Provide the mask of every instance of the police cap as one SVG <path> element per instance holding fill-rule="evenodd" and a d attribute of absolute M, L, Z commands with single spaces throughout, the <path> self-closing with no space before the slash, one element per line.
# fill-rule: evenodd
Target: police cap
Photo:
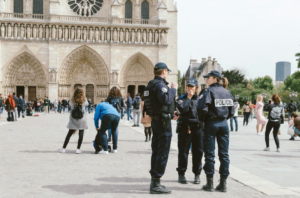
<path fill-rule="evenodd" d="M 212 70 L 211 72 L 206 75 L 202 76 L 205 78 L 207 78 L 211 76 L 217 77 L 221 79 L 222 79 L 222 77 L 219 71 L 215 70 Z"/>
<path fill-rule="evenodd" d="M 187 84 L 188 85 L 190 85 L 194 87 L 194 86 L 198 85 L 198 81 L 196 79 L 192 78 L 190 79 L 188 79 Z"/>
<path fill-rule="evenodd" d="M 165 63 L 160 62 L 156 64 L 154 68 L 155 72 L 156 71 L 160 69 L 167 69 L 170 73 L 171 71 L 167 66 Z"/>

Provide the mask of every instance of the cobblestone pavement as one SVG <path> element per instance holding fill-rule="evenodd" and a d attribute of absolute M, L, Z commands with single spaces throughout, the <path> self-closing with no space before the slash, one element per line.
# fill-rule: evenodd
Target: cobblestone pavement
<path fill-rule="evenodd" d="M 149 194 L 150 175 L 149 174 L 151 149 L 151 144 L 144 141 L 143 129 L 128 127 L 133 124 L 122 120 L 119 129 L 119 138 L 118 153 L 106 155 L 95 155 L 92 145 L 96 132 L 93 125 L 93 115 L 88 115 L 89 130 L 85 131 L 83 144 L 81 148 L 83 153 L 79 155 L 75 153 L 78 138 L 78 134 L 72 137 L 65 154 L 61 154 L 57 151 L 62 147 L 67 131 L 68 114 L 56 114 L 52 113 L 48 115 L 41 114 L 38 118 L 32 117 L 18 120 L 18 122 L 10 123 L 5 122 L 4 118 L 0 120 L 0 192 L 0 197 L 26 197 L 133 197 L 158 197 Z M 177 164 L 176 135 L 174 135 L 171 150 L 166 173 L 162 180 L 163 184 L 172 189 L 172 194 L 165 196 L 172 197 L 240 197 L 283 197 L 273 195 L 264 189 L 260 190 L 249 183 L 245 185 L 248 179 L 252 182 L 255 174 L 248 172 L 247 167 L 238 166 L 230 168 L 233 176 L 228 179 L 228 193 L 211 193 L 205 192 L 200 189 L 205 181 L 205 175 L 201 173 L 201 185 L 195 185 L 191 183 L 184 185 L 177 183 L 177 174 L 176 170 Z M 232 165 L 236 162 L 234 154 L 238 152 L 243 153 L 247 159 L 257 158 L 262 165 L 266 159 L 265 171 L 272 171 L 276 170 L 269 157 L 254 156 L 247 151 L 240 150 L 238 151 L 231 151 Z M 232 134 L 232 142 L 238 142 L 241 146 L 249 144 L 248 137 L 241 134 Z M 298 197 L 296 184 L 294 191 L 290 190 L 284 197 Z M 192 182 L 191 158 L 186 176 Z M 296 164 L 296 158 L 282 158 Z M 214 180 L 216 185 L 219 179 L 217 173 Z M 269 180 L 271 187 L 276 182 Z M 263 187 L 269 183 L 258 183 Z M 234 149 L 242 149 L 237 145 Z M 275 155 L 272 153 L 262 154 L 267 155 Z M 261 146 L 255 149 L 261 151 Z M 295 151 L 293 156 L 298 156 Z M 286 153 L 280 153 L 283 157 Z M 236 179 L 236 175 L 242 177 Z M 295 173 L 300 172 L 295 169 Z M 283 177 L 284 175 L 277 175 Z"/>

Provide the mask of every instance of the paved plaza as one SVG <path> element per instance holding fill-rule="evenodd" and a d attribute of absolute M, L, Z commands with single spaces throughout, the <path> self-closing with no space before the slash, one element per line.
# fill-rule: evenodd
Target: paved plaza
<path fill-rule="evenodd" d="M 66 127 L 68 122 L 69 114 L 56 114 L 52 113 L 48 115 L 41 114 L 40 117 L 28 117 L 13 123 L 6 122 L 5 117 L 0 120 L 0 158 L 1 162 L 0 173 L 0 198 L 13 197 L 44 197 L 146 197 L 161 196 L 161 195 L 149 195 L 150 174 L 149 176 L 151 149 L 151 142 L 144 142 L 143 127 L 131 128 L 132 124 L 122 120 L 119 127 L 119 138 L 118 153 L 106 155 L 95 155 L 92 142 L 97 134 L 93 124 L 93 115 L 89 113 L 88 118 L 89 130 L 85 131 L 82 147 L 83 154 L 75 154 L 78 138 L 78 134 L 72 137 L 65 154 L 59 153 L 68 130 Z M 282 153 L 275 152 L 275 144 L 272 136 L 270 142 L 271 152 L 261 151 L 265 147 L 264 136 L 257 136 L 255 130 L 256 119 L 246 127 L 241 126 L 242 118 L 239 118 L 240 126 L 239 132 L 232 132 L 230 140 L 230 157 L 231 161 L 230 170 L 231 174 L 228 180 L 228 193 L 221 193 L 217 192 L 211 193 L 200 190 L 205 181 L 205 175 L 201 173 L 201 185 L 192 184 L 193 176 L 191 169 L 191 158 L 186 176 L 190 182 L 186 185 L 177 183 L 177 136 L 175 132 L 176 123 L 173 121 L 173 132 L 172 147 L 165 175 L 161 181 L 172 190 L 172 194 L 163 196 L 174 197 L 277 197 L 300 197 L 299 177 L 300 167 L 300 139 L 296 137 L 296 141 L 290 141 L 287 132 L 287 123 L 281 127 L 281 135 L 279 135 Z M 216 172 L 214 181 L 216 187 L 220 176 Z M 218 162 L 215 167 L 218 169 Z"/>

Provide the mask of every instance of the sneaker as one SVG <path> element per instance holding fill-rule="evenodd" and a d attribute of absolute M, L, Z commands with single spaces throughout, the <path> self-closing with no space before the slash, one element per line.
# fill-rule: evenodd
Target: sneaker
<path fill-rule="evenodd" d="M 62 149 L 59 150 L 60 153 L 65 153 L 66 151 L 66 150 L 62 148 Z"/>
<path fill-rule="evenodd" d="M 281 152 L 281 149 L 279 148 L 277 148 L 276 152 Z"/>
<path fill-rule="evenodd" d="M 99 154 L 104 154 L 108 155 L 108 151 L 106 151 L 102 150 L 97 153 Z"/>
<path fill-rule="evenodd" d="M 81 154 L 83 152 L 79 149 L 77 149 L 76 152 L 76 154 Z"/>
<path fill-rule="evenodd" d="M 115 149 L 111 150 L 111 153 L 117 153 L 117 150 L 113 150 Z"/>
<path fill-rule="evenodd" d="M 108 140 L 108 142 L 111 142 L 112 141 L 110 137 Z"/>
<path fill-rule="evenodd" d="M 296 140 L 294 139 L 296 138 L 292 137 L 288 140 Z"/>
<path fill-rule="evenodd" d="M 266 151 L 270 151 L 270 149 L 271 148 L 267 147 L 263 150 Z"/>

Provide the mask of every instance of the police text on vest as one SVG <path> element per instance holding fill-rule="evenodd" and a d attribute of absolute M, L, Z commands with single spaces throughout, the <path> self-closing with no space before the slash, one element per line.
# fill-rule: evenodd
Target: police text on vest
<path fill-rule="evenodd" d="M 215 99 L 215 107 L 226 107 L 233 106 L 233 100 L 231 99 Z"/>

